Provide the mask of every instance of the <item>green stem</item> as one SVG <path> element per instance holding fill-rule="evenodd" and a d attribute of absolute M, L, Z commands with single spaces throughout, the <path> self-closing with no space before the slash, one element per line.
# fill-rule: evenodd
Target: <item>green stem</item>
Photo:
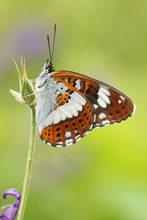
<path fill-rule="evenodd" d="M 17 220 L 23 220 L 26 204 L 28 195 L 30 182 L 31 176 L 32 166 L 33 158 L 35 147 L 35 135 L 36 125 L 36 121 L 35 114 L 36 116 L 35 108 L 33 107 L 29 109 L 31 109 L 31 125 L 30 142 L 28 152 L 28 156 L 26 164 L 26 168 L 24 178 L 22 194 L 21 202 L 18 214 Z"/>

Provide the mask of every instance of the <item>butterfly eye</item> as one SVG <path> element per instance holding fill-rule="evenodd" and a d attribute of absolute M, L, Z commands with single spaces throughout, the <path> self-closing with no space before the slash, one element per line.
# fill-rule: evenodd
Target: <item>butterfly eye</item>
<path fill-rule="evenodd" d="M 43 67 L 44 70 L 48 70 L 49 74 L 51 72 L 53 72 L 53 66 L 51 62 L 48 61 L 50 60 L 47 60 Z"/>

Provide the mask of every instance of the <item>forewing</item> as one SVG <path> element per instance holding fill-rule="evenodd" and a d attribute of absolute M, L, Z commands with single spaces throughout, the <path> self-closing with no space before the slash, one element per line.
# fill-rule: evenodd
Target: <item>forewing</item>
<path fill-rule="evenodd" d="M 59 71 L 54 74 L 54 78 L 59 77 L 72 87 L 76 89 L 79 93 L 89 101 L 93 108 L 93 111 L 96 115 L 96 121 L 95 119 L 93 128 L 96 127 L 101 127 L 107 124 L 112 124 L 121 122 L 127 119 L 128 118 L 134 113 L 135 109 L 135 105 L 131 99 L 121 92 L 109 85 L 95 79 L 88 77 L 84 75 L 68 71 Z"/>

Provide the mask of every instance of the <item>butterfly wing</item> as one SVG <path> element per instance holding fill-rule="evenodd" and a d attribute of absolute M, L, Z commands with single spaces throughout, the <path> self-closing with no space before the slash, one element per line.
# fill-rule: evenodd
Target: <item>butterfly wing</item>
<path fill-rule="evenodd" d="M 57 108 L 50 113 L 49 117 L 50 124 L 41 130 L 41 137 L 45 142 L 50 144 L 54 146 L 66 146 L 72 144 L 76 142 L 84 136 L 92 129 L 96 127 L 101 127 L 105 125 L 110 124 L 118 123 L 126 119 L 132 115 L 134 111 L 134 103 L 125 95 L 119 91 L 112 87 L 104 83 L 89 77 L 76 73 L 68 71 L 59 71 L 52 73 L 52 78 L 58 83 L 63 83 L 66 88 L 69 88 L 63 93 L 59 93 L 56 99 Z"/>
<path fill-rule="evenodd" d="M 43 140 L 47 143 L 53 146 L 57 146 L 59 147 L 71 145 L 79 140 L 85 135 L 86 135 L 88 131 L 92 129 L 94 120 L 94 116 L 96 118 L 93 112 L 93 108 L 89 101 L 84 98 L 80 93 L 73 88 L 69 86 L 67 93 L 59 94 L 56 100 L 57 108 L 52 111 L 48 116 L 46 120 L 47 121 L 46 125 L 41 131 L 40 135 Z"/>

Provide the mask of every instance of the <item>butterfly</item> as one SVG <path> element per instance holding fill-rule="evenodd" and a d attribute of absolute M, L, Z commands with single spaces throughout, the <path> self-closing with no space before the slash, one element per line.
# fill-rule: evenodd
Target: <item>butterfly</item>
<path fill-rule="evenodd" d="M 41 73 L 36 81 L 35 88 L 37 96 L 36 99 L 36 118 L 39 129 L 40 136 L 43 141 L 48 144 L 55 147 L 64 147 L 75 143 L 90 132 L 92 129 L 101 127 L 112 124 L 115 124 L 123 121 L 130 117 L 135 112 L 135 104 L 131 99 L 121 92 L 109 85 L 103 82 L 75 72 L 63 70 L 55 71 L 53 68 L 52 60 L 54 51 L 54 47 L 56 28 L 55 24 L 52 53 L 51 53 L 49 34 L 47 37 L 50 56 L 50 61 L 48 60 L 44 65 Z"/>

